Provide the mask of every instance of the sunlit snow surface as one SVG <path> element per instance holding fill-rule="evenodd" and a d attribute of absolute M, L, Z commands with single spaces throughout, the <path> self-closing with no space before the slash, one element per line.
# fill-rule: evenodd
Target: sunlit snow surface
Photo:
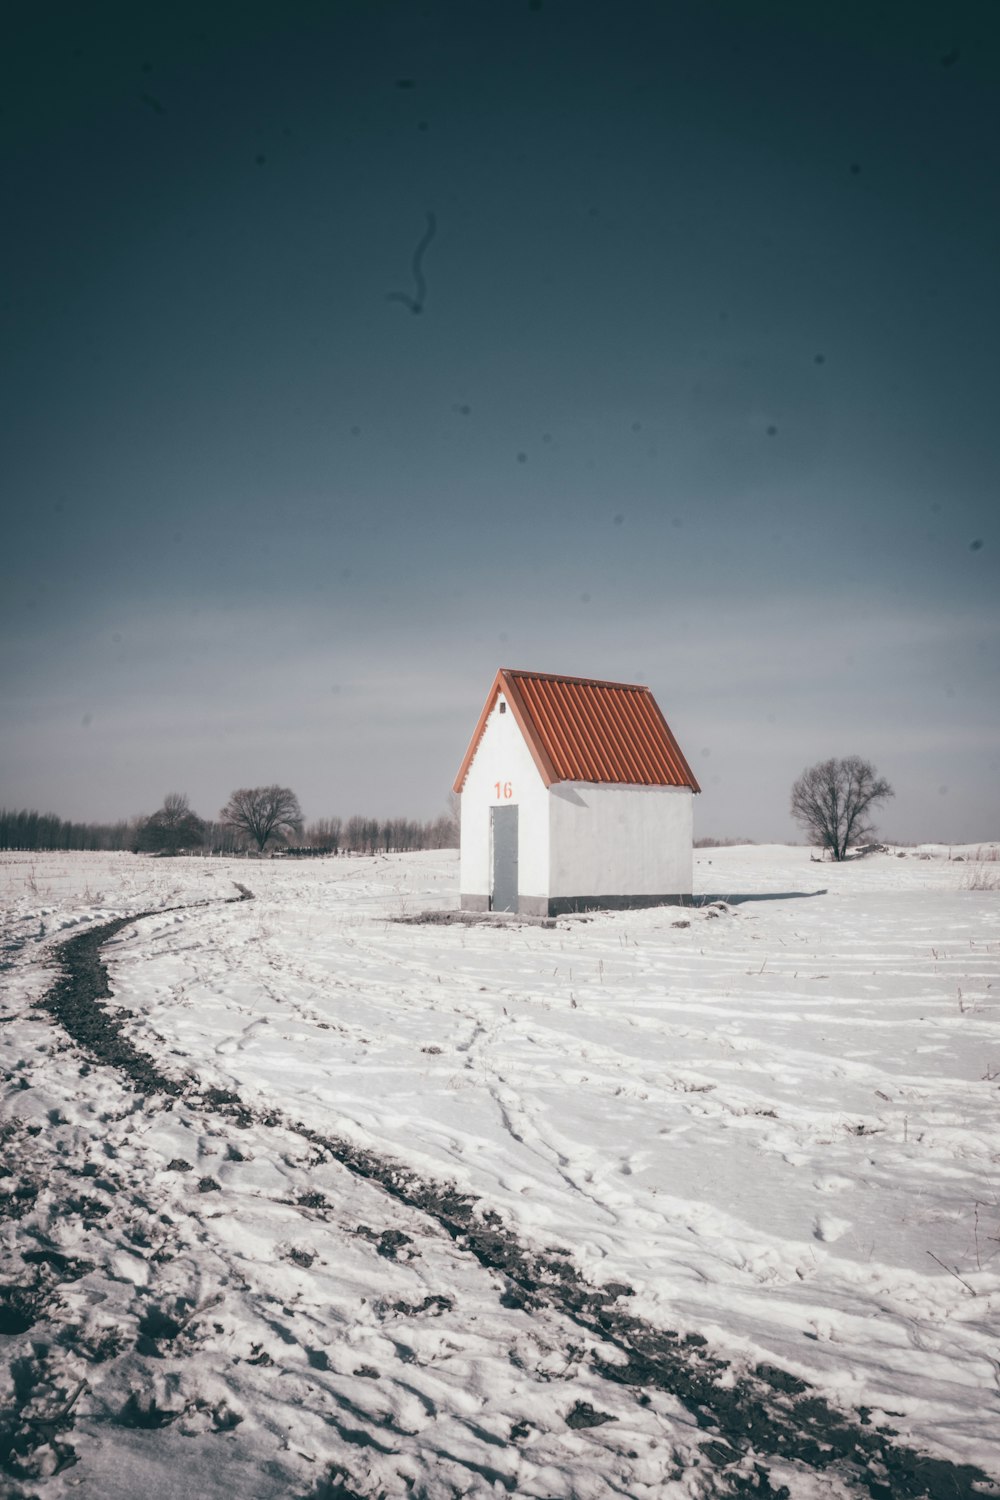
<path fill-rule="evenodd" d="M 125 928 L 104 950 L 115 1006 L 130 1010 L 129 1037 L 170 1075 L 236 1091 L 249 1106 L 357 1143 L 476 1197 L 530 1246 L 566 1249 L 589 1282 L 629 1285 L 629 1311 L 658 1327 L 702 1334 L 735 1373 L 764 1361 L 802 1377 L 842 1409 L 866 1407 L 923 1452 L 1000 1471 L 1000 1133 L 999 1129 L 1000 865 L 945 847 L 822 865 L 802 849 L 740 846 L 696 855 L 696 888 L 729 904 L 561 918 L 555 927 L 403 925 L 396 918 L 457 904 L 457 857 L 451 853 L 307 861 L 157 860 L 127 855 L 0 854 L 5 969 L 0 1031 L 1 1193 L 28 1179 L 38 1196 L 1 1221 L 4 1287 L 38 1285 L 38 1247 L 91 1265 L 64 1283 L 50 1268 L 34 1326 L 0 1336 L 0 1408 L 30 1385 L 36 1414 L 52 1416 L 78 1391 L 62 1439 L 78 1462 L 39 1442 L 13 1495 L 325 1497 L 339 1481 L 359 1495 L 713 1496 L 727 1481 L 699 1449 L 705 1436 L 682 1405 L 655 1391 L 648 1405 L 592 1371 L 593 1341 L 557 1313 L 504 1307 L 501 1284 L 431 1222 L 317 1153 L 286 1127 L 246 1127 L 161 1096 L 138 1099 L 110 1070 L 89 1064 L 36 1004 L 52 980 L 51 944 L 86 926 L 148 908 L 192 904 Z M 836 1480 L 772 1461 L 770 1474 L 800 1497 L 847 1494 Z M 564 1418 L 582 1400 L 616 1420 L 577 1431 Z M 156 1339 L 150 1309 L 186 1323 L 174 1337 Z M 236 879 L 252 889 L 254 901 L 224 905 Z M 410 1236 L 390 1258 L 381 1237 L 387 1228 Z"/>

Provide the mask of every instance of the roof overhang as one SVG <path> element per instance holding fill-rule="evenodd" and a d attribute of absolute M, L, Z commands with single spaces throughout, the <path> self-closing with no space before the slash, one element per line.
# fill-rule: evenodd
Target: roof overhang
<path fill-rule="evenodd" d="M 520 729 L 545 786 L 549 787 L 559 780 L 552 762 L 540 742 L 518 689 L 506 669 L 501 668 L 497 672 L 453 786 L 455 793 L 461 793 L 471 764 L 484 732 L 486 725 L 499 697 L 503 694 Z"/>
<path fill-rule="evenodd" d="M 561 772 L 549 751 L 532 711 L 520 689 L 517 678 L 522 677 L 528 682 L 562 683 L 582 691 L 613 689 L 624 693 L 642 695 L 648 733 L 654 723 L 660 727 L 653 729 L 654 742 L 659 741 L 662 733 L 662 747 L 669 747 L 668 760 L 660 763 L 671 768 L 663 780 L 646 776 L 635 781 L 620 775 L 610 780 L 609 784 L 662 785 L 689 787 L 692 792 L 699 793 L 700 787 L 649 689 L 645 686 L 522 672 L 500 668 L 494 679 L 454 783 L 454 792 L 461 793 L 488 721 L 501 694 L 508 704 L 546 788 L 559 782 L 573 780 L 590 781 L 592 776 L 568 776 Z M 565 743 L 561 740 L 552 753 L 564 756 Z M 548 723 L 547 731 L 552 734 L 552 725 Z"/>

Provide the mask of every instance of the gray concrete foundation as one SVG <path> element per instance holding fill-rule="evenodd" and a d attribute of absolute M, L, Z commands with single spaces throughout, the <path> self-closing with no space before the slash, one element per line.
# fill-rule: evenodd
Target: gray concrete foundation
<path fill-rule="evenodd" d="M 553 917 L 580 912 L 640 909 L 665 905 L 690 906 L 694 900 L 690 894 L 619 895 L 558 897 L 518 896 L 518 914 L 534 917 Z M 461 894 L 460 899 L 460 910 L 472 912 L 490 912 L 490 898 L 485 895 Z"/>
<path fill-rule="evenodd" d="M 692 905 L 692 895 L 688 894 L 601 895 L 549 898 L 545 904 L 548 915 L 555 916 L 588 911 L 614 911 L 647 908 L 666 905 Z"/>

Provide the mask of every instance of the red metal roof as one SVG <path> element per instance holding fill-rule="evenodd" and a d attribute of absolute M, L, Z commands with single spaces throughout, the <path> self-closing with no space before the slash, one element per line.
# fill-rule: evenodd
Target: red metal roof
<path fill-rule="evenodd" d="M 546 786 L 566 781 L 690 787 L 695 793 L 701 790 L 648 687 L 500 668 L 496 676 L 453 787 L 460 792 L 498 694 L 503 693 L 519 725 Z"/>

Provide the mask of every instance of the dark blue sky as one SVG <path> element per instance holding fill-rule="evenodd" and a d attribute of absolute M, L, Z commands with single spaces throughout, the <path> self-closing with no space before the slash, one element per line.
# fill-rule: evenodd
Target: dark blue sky
<path fill-rule="evenodd" d="M 308 816 L 365 809 L 431 815 L 440 807 L 497 665 L 649 682 L 703 782 L 699 831 L 788 837 L 787 788 L 804 765 L 839 752 L 870 755 L 898 790 L 882 826 L 899 837 L 965 840 L 1000 835 L 997 515 L 1000 316 L 1000 29 L 996 5 L 372 3 L 51 7 L 15 19 L 2 56 L 4 239 L 1 415 L 5 525 L 0 801 L 97 819 L 151 810 L 174 788 L 210 816 L 236 785 L 278 780 L 296 788 Z"/>

